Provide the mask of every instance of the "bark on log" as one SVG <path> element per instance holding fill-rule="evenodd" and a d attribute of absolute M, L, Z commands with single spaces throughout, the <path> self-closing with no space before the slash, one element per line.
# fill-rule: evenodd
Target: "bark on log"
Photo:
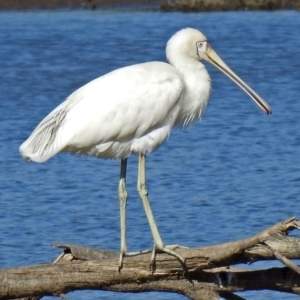
<path fill-rule="evenodd" d="M 60 295 L 61 297 L 70 291 L 91 289 L 130 292 L 163 291 L 178 293 L 186 296 L 191 299 L 219 299 L 220 296 L 226 299 L 243 299 L 233 293 L 237 291 L 268 289 L 291 293 L 300 294 L 300 275 L 299 267 L 290 261 L 291 258 L 296 259 L 300 258 L 300 238 L 286 237 L 289 231 L 300 228 L 300 222 L 293 217 L 275 225 L 247 239 L 224 244 L 190 249 L 178 248 L 177 252 L 186 259 L 187 270 L 183 270 L 180 263 L 173 257 L 163 254 L 157 255 L 156 269 L 154 273 L 149 269 L 150 253 L 132 257 L 125 257 L 122 272 L 118 273 L 118 265 L 119 253 L 103 250 L 92 249 L 74 245 L 56 244 L 55 247 L 63 247 L 64 251 L 54 263 L 34 266 L 0 270 L 0 299 L 11 299 L 36 300 L 45 295 Z M 231 265 L 271 259 L 278 259 L 288 266 L 286 267 L 254 271 L 237 269 L 228 266 Z"/>

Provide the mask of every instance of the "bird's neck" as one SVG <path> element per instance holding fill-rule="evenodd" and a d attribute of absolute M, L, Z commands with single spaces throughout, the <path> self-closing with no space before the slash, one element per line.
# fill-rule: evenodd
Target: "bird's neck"
<path fill-rule="evenodd" d="M 185 86 L 184 92 L 182 96 L 181 105 L 180 111 L 176 120 L 177 125 L 185 126 L 189 124 L 199 120 L 204 112 L 208 102 L 211 90 L 211 80 L 209 75 L 205 67 L 202 63 L 195 59 L 189 58 L 182 58 L 172 65 L 180 72 L 183 79 Z"/>

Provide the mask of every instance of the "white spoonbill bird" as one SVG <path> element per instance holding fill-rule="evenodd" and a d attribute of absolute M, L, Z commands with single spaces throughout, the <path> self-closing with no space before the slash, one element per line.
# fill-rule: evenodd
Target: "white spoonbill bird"
<path fill-rule="evenodd" d="M 138 165 L 137 188 L 145 210 L 154 240 L 154 245 L 150 264 L 154 268 L 156 253 L 164 252 L 174 256 L 184 265 L 184 259 L 170 246 L 165 246 L 158 230 L 149 204 L 145 173 L 146 163 L 146 154 L 154 151 L 167 139 L 174 125 L 185 126 L 198 120 L 202 115 L 208 102 L 211 90 L 211 79 L 205 67 L 200 61 L 206 60 L 221 71 L 231 79 L 250 96 L 265 113 L 270 114 L 271 110 L 268 104 L 228 67 L 212 48 L 203 34 L 196 29 L 186 28 L 174 34 L 167 43 L 166 54 L 169 64 L 164 62 L 148 62 L 125 67 L 115 70 L 88 83 L 74 92 L 47 116 L 41 122 L 26 141 L 20 147 L 20 152 L 25 159 L 41 163 L 46 161 L 58 153 L 63 152 L 69 152 L 111 159 L 121 158 L 120 178 L 118 192 L 120 204 L 121 243 L 119 269 L 122 269 L 123 257 L 133 253 L 127 253 L 126 228 L 126 203 L 127 199 L 126 182 L 126 175 L 127 159 L 130 154 L 138 154 Z"/>

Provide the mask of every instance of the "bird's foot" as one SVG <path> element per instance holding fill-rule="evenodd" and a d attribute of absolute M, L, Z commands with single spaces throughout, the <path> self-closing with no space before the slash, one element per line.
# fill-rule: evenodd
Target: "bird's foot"
<path fill-rule="evenodd" d="M 181 264 L 184 270 L 187 271 L 187 267 L 185 263 L 185 259 L 177 253 L 175 251 L 176 248 L 181 248 L 188 249 L 188 247 L 183 246 L 179 245 L 175 244 L 177 245 L 167 245 L 159 246 L 155 245 L 152 251 L 152 254 L 150 263 L 150 267 L 153 271 L 154 273 L 156 266 L 156 254 L 159 253 L 165 253 L 170 255 L 173 256 L 178 259 L 178 260 Z"/>
<path fill-rule="evenodd" d="M 185 249 L 189 249 L 189 247 L 180 245 L 179 244 L 176 244 L 172 245 L 168 245 L 164 246 L 171 250 L 174 250 L 178 248 Z"/>
<path fill-rule="evenodd" d="M 183 259 L 180 255 L 175 252 L 175 249 L 180 248 L 185 249 L 189 249 L 189 247 L 184 246 L 176 244 L 174 245 L 169 245 L 158 248 L 159 247 L 154 247 L 153 249 L 149 249 L 135 252 L 127 252 L 121 251 L 120 256 L 118 271 L 120 272 L 123 267 L 123 261 L 124 257 L 129 257 L 136 256 L 144 254 L 152 253 L 150 264 L 150 267 L 154 272 L 156 263 L 155 265 L 156 254 L 159 253 L 166 253 L 173 256 L 177 258 L 182 265 L 185 270 L 187 269 L 185 263 L 185 259 Z"/>
<path fill-rule="evenodd" d="M 148 250 L 144 250 L 135 252 L 128 252 L 122 251 L 120 252 L 119 267 L 118 266 L 119 273 L 123 267 L 123 261 L 124 257 L 128 257 L 137 256 L 143 254 L 151 253 L 154 250 L 150 249 L 146 249 Z"/>
<path fill-rule="evenodd" d="M 121 250 L 120 254 L 119 263 L 118 270 L 120 274 L 122 267 L 123 269 L 123 261 L 125 254 L 125 252 Z"/>

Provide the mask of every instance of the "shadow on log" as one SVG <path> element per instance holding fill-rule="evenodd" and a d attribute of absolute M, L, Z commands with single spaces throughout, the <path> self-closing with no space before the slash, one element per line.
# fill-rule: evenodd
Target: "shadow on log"
<path fill-rule="evenodd" d="M 266 289 L 296 294 L 300 294 L 300 268 L 289 259 L 300 259 L 300 239 L 286 236 L 291 230 L 300 229 L 300 222 L 293 217 L 264 230 L 248 239 L 212 246 L 188 249 L 182 248 L 175 249 L 181 256 L 186 258 L 187 270 L 183 270 L 180 264 L 174 257 L 163 254 L 157 256 L 156 268 L 154 273 L 149 269 L 149 265 L 151 253 L 142 253 L 137 256 L 125 258 L 122 272 L 118 272 L 119 253 L 105 250 L 98 250 L 74 245 L 62 244 L 55 244 L 54 247 L 64 248 L 63 253 L 51 264 L 41 265 L 0 270 L 0 299 L 12 299 L 35 300 L 47 295 L 59 296 L 64 299 L 68 298 L 64 295 L 71 291 L 87 289 L 127 292 L 167 291 L 181 294 L 191 299 L 218 299 L 222 297 L 226 299 L 244 299 L 233 292 Z M 240 263 L 250 263 L 261 260 L 274 260 L 279 259 L 285 266 L 281 268 L 272 268 L 264 270 L 255 270 L 237 269 L 230 266 Z"/>

